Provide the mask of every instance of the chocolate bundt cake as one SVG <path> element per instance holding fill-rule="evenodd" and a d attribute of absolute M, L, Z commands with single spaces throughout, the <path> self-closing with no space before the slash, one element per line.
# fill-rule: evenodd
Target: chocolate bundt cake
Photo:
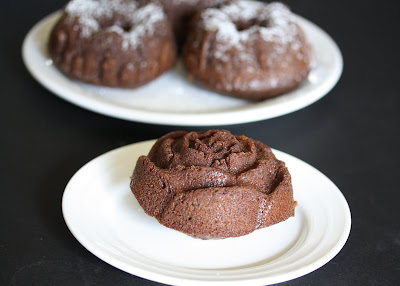
<path fill-rule="evenodd" d="M 243 236 L 257 230 L 285 220 L 294 215 L 296 203 L 293 199 L 291 177 L 284 163 L 276 159 L 270 148 L 262 143 L 243 136 L 234 136 L 229 131 L 217 130 L 210 130 L 205 132 L 172 132 L 160 138 L 154 145 L 147 156 L 141 156 L 138 160 L 131 179 L 130 187 L 137 200 L 147 214 L 154 217 L 163 225 L 196 237 L 205 238 L 223 238 Z"/>
<path fill-rule="evenodd" d="M 218 92 L 242 98 L 253 100 L 260 100 L 276 96 L 293 89 L 305 80 L 310 70 L 310 49 L 302 30 L 296 23 L 293 15 L 287 7 L 280 3 L 273 3 L 269 4 L 253 1 L 233 1 L 220 7 L 205 9 L 194 17 L 183 52 L 184 64 L 188 72 L 190 79 L 196 79 L 210 88 Z"/>
<path fill-rule="evenodd" d="M 155 3 L 142 4 L 136 1 L 128 0 L 72 0 L 66 5 L 63 15 L 52 30 L 49 41 L 48 48 L 51 58 L 56 66 L 67 75 L 78 80 L 93 84 L 117 87 L 136 87 L 144 84 L 152 80 L 175 65 L 176 59 L 176 50 L 174 36 L 167 17 L 162 6 Z"/>

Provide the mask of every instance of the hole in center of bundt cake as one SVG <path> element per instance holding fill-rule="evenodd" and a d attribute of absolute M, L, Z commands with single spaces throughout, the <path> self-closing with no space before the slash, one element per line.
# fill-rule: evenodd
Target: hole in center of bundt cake
<path fill-rule="evenodd" d="M 121 28 L 124 32 L 128 32 L 132 29 L 132 25 L 128 22 L 124 21 L 117 21 L 113 24 Z"/>
<path fill-rule="evenodd" d="M 234 23 L 236 27 L 236 28 L 239 32 L 244 31 L 251 28 L 255 26 L 262 27 L 269 27 L 269 23 L 267 20 L 259 21 L 259 19 L 251 19 L 247 21 L 234 22 L 236 23 Z"/>
<path fill-rule="evenodd" d="M 126 25 L 122 25 L 121 27 L 125 32 L 129 32 L 132 28 L 132 25 L 128 24 L 124 24 Z"/>
<path fill-rule="evenodd" d="M 122 18 L 123 17 L 117 17 L 116 15 L 116 17 L 108 19 L 101 19 L 100 24 L 103 29 L 110 28 L 108 27 L 116 26 L 120 28 L 125 32 L 127 32 L 131 31 L 132 27 L 132 24 L 128 21 L 127 20 Z"/>

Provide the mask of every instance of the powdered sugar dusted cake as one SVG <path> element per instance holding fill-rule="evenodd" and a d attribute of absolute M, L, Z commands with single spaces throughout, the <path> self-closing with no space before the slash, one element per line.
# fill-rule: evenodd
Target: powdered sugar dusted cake
<path fill-rule="evenodd" d="M 300 27 L 296 24 L 295 17 L 285 5 L 278 3 L 267 4 L 253 1 L 231 1 L 217 8 L 209 8 L 198 14 L 194 18 L 184 50 L 184 62 L 190 77 L 198 80 L 207 86 L 222 93 L 253 100 L 260 100 L 278 95 L 297 87 L 307 76 L 310 69 L 310 48 Z"/>
<path fill-rule="evenodd" d="M 63 15 L 54 28 L 49 38 L 49 53 L 55 65 L 66 74 L 76 79 L 93 84 L 121 87 L 135 87 L 148 82 L 172 67 L 176 60 L 176 49 L 172 30 L 162 6 L 155 3 L 140 4 L 136 1 L 124 0 L 72 0 L 66 5 Z"/>
<path fill-rule="evenodd" d="M 261 100 L 282 94 L 293 89 L 306 79 L 310 70 L 310 49 L 303 32 L 296 23 L 295 18 L 288 8 L 280 3 L 267 4 L 255 1 L 211 0 L 71 0 L 66 6 L 62 17 L 55 26 L 51 33 L 48 46 L 50 55 L 55 65 L 68 76 L 89 83 L 114 87 L 136 87 L 149 82 L 174 66 L 177 56 L 177 52 L 185 41 L 183 48 L 183 61 L 187 71 L 189 80 L 195 80 L 220 93 L 252 100 Z"/>
<path fill-rule="evenodd" d="M 147 156 L 141 156 L 138 160 L 131 179 L 131 190 L 146 213 L 154 217 L 162 224 L 168 227 L 196 237 L 207 238 L 222 238 L 243 236 L 257 230 L 285 220 L 294 215 L 296 203 L 293 199 L 291 177 L 284 163 L 276 159 L 270 148 L 262 143 L 243 136 L 234 136 L 229 131 L 219 130 L 210 130 L 205 132 L 172 132 L 159 139 L 154 145 Z"/>

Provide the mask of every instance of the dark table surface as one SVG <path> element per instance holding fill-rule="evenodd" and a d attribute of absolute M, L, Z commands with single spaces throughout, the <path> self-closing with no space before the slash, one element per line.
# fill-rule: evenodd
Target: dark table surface
<path fill-rule="evenodd" d="M 398 180 L 400 176 L 399 152 L 400 140 L 400 94 L 398 86 L 400 79 L 400 52 L 397 10 L 390 2 L 316 0 L 286 1 L 295 12 L 314 22 L 330 34 L 342 51 L 344 59 L 344 71 L 339 82 L 329 94 L 310 106 L 290 114 L 276 118 L 247 124 L 215 127 L 228 129 L 235 134 L 243 134 L 263 142 L 272 147 L 295 156 L 319 169 L 335 183 L 346 197 L 352 213 L 352 228 L 348 241 L 340 253 L 325 266 L 303 277 L 287 282 L 282 285 L 400 285 L 400 219 L 399 210 L 400 192 Z M 94 256 L 77 241 L 66 226 L 61 211 L 61 201 L 64 189 L 71 176 L 85 163 L 106 151 L 135 142 L 159 137 L 168 132 L 178 130 L 203 130 L 209 128 L 161 126 L 125 121 L 100 115 L 83 109 L 58 98 L 37 83 L 24 67 L 21 56 L 21 44 L 28 31 L 38 20 L 63 6 L 64 0 L 39 0 L 35 1 L 3 1 L 0 13 L 1 28 L 0 63 L 1 92 L 2 96 L 0 118 L 1 129 L 0 184 L 0 285 L 160 285 L 126 273 L 113 267 Z"/>

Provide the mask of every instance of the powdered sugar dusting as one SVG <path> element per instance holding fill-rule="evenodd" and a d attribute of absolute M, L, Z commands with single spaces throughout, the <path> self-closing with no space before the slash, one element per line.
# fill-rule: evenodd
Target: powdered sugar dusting
<path fill-rule="evenodd" d="M 115 0 L 111 1 L 105 0 L 71 0 L 65 8 L 65 12 L 71 17 L 76 17 L 78 20 L 78 22 L 81 26 L 81 35 L 84 37 L 88 37 L 100 30 L 100 25 L 98 19 L 103 18 L 110 19 L 116 13 L 120 14 L 127 13 L 131 13 L 136 10 L 137 4 L 131 0 L 131 2 L 120 0 Z"/>
<path fill-rule="evenodd" d="M 174 4 L 176 3 L 177 4 L 185 3 L 196 4 L 200 1 L 202 0 L 173 0 L 171 1 L 175 3 Z M 168 2 L 172 0 L 164 0 L 164 2 Z"/>
<path fill-rule="evenodd" d="M 129 17 L 129 21 L 132 28 L 128 32 L 124 32 L 121 28 L 119 32 L 123 37 L 123 48 L 127 49 L 130 47 L 136 48 L 141 41 L 141 38 L 147 34 L 153 34 L 155 30 L 155 24 L 165 19 L 165 15 L 163 9 L 159 6 L 152 3 L 138 9 Z"/>
<path fill-rule="evenodd" d="M 185 3 L 186 4 L 195 5 L 204 0 L 163 0 L 163 2 L 168 2 L 166 3 L 168 6 L 169 2 L 173 2 L 174 5 L 177 5 Z M 215 0 L 211 2 L 217 4 L 222 3 L 227 0 Z"/>
<path fill-rule="evenodd" d="M 122 46 L 123 49 L 134 48 L 140 43 L 141 39 L 144 35 L 154 33 L 155 29 L 155 24 L 166 19 L 164 12 L 161 6 L 151 3 L 142 7 L 138 7 L 137 2 L 133 1 L 123 0 L 73 0 L 66 6 L 65 11 L 69 17 L 77 18 L 80 25 L 80 32 L 82 37 L 90 37 L 101 30 L 100 20 L 105 19 L 111 19 L 116 15 L 124 16 L 126 22 L 125 26 L 130 28 L 127 30 L 115 24 L 105 29 L 105 32 L 114 32 L 119 34 L 123 37 Z"/>
<path fill-rule="evenodd" d="M 276 2 L 269 4 L 259 2 L 243 1 L 237 1 L 224 6 L 219 9 L 212 8 L 206 9 L 202 16 L 202 24 L 206 31 L 217 31 L 216 38 L 218 45 L 214 56 L 225 61 L 229 59 L 225 56 L 225 52 L 233 47 L 239 50 L 243 48 L 243 43 L 261 36 L 264 41 L 276 43 L 277 53 L 283 53 L 285 49 L 284 45 L 290 45 L 291 50 L 296 50 L 300 48 L 300 44 L 296 39 L 297 28 L 292 14 L 288 8 L 284 5 Z M 242 22 L 249 22 L 256 20 L 256 24 L 246 29 L 239 31 L 235 23 Z M 281 44 L 281 50 L 279 49 Z"/>

